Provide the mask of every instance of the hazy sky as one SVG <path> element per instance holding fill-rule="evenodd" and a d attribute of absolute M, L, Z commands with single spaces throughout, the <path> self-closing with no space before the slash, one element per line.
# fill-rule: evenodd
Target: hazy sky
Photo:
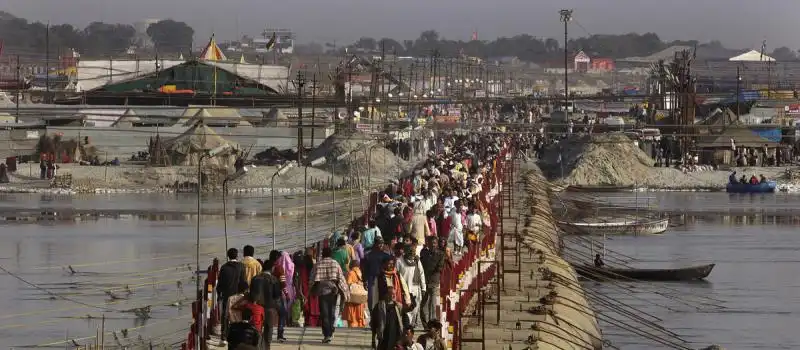
<path fill-rule="evenodd" d="M 91 21 L 130 23 L 149 18 L 165 19 L 171 18 L 189 23 L 196 30 L 195 41 L 204 41 L 213 31 L 221 38 L 236 38 L 240 33 L 257 34 L 265 27 L 288 27 L 297 33 L 298 41 L 349 43 L 361 36 L 390 37 L 397 39 L 415 39 L 423 29 L 435 29 L 447 38 L 468 39 L 473 30 L 477 30 L 482 40 L 522 33 L 543 37 L 563 38 L 563 27 L 559 22 L 558 9 L 573 8 L 577 24 L 571 25 L 570 36 L 583 36 L 600 33 L 656 32 L 665 40 L 679 39 L 720 40 L 727 46 L 735 48 L 759 48 L 766 38 L 769 51 L 778 46 L 788 46 L 794 49 L 800 48 L 800 36 L 796 35 L 796 19 L 800 9 L 800 0 L 559 0 L 394 0 L 294 0 L 288 1 L 266 0 L 0 0 L 0 9 L 30 20 L 46 21 L 84 26 Z"/>

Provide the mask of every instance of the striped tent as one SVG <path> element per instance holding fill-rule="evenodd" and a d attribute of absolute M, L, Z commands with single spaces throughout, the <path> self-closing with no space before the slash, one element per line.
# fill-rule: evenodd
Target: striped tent
<path fill-rule="evenodd" d="M 213 34 L 209 42 L 200 55 L 199 59 L 203 60 L 216 61 L 223 61 L 227 60 L 227 58 L 217 44 Z"/>

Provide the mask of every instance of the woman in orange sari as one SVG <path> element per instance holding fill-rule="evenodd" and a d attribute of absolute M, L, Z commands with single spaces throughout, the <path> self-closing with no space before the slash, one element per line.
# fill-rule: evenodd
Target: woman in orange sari
<path fill-rule="evenodd" d="M 365 312 L 365 304 L 346 303 L 342 317 L 342 319 L 347 321 L 350 328 L 362 328 L 366 327 Z M 363 278 L 358 261 L 351 261 L 350 265 L 350 269 L 346 278 L 348 286 L 354 284 L 364 284 Z"/>

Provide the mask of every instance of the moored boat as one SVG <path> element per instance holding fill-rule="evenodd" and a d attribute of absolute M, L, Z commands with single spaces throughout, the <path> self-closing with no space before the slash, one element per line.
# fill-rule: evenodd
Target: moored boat
<path fill-rule="evenodd" d="M 607 186 L 603 185 L 595 186 L 570 185 L 569 185 L 566 190 L 569 192 L 613 192 L 630 191 L 635 188 L 632 186 L 610 186 L 612 185 Z"/>
<path fill-rule="evenodd" d="M 665 232 L 669 227 L 669 218 L 661 218 L 663 219 L 639 220 L 627 220 L 607 222 L 572 222 L 558 221 L 559 226 L 569 231 L 592 235 L 618 235 L 622 234 L 645 235 L 659 234 Z"/>
<path fill-rule="evenodd" d="M 633 268 L 629 269 L 613 268 L 599 268 L 589 265 L 575 265 L 576 271 L 580 276 L 593 280 L 629 280 L 652 281 L 693 281 L 705 279 L 711 272 L 716 264 L 708 264 L 683 268 L 671 269 L 637 269 Z"/>
<path fill-rule="evenodd" d="M 755 184 L 728 183 L 726 187 L 726 192 L 731 193 L 770 193 L 775 192 L 777 185 L 776 181 L 768 181 Z"/>

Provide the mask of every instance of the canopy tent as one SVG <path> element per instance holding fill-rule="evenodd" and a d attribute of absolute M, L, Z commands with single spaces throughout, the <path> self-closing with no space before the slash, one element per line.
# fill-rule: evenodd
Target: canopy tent
<path fill-rule="evenodd" d="M 229 145 L 232 151 L 204 159 L 204 164 L 209 166 L 224 167 L 228 167 L 234 164 L 236 157 L 236 153 L 240 148 L 238 145 L 227 140 L 220 136 L 209 127 L 202 122 L 198 122 L 182 134 L 176 137 L 165 141 L 162 146 L 172 165 L 195 166 L 197 165 L 201 156 L 208 151 L 224 145 Z"/>
<path fill-rule="evenodd" d="M 745 53 L 729 58 L 729 61 L 740 61 L 755 62 L 759 61 L 772 62 L 776 61 L 775 59 L 760 52 L 761 51 L 751 50 Z"/>

